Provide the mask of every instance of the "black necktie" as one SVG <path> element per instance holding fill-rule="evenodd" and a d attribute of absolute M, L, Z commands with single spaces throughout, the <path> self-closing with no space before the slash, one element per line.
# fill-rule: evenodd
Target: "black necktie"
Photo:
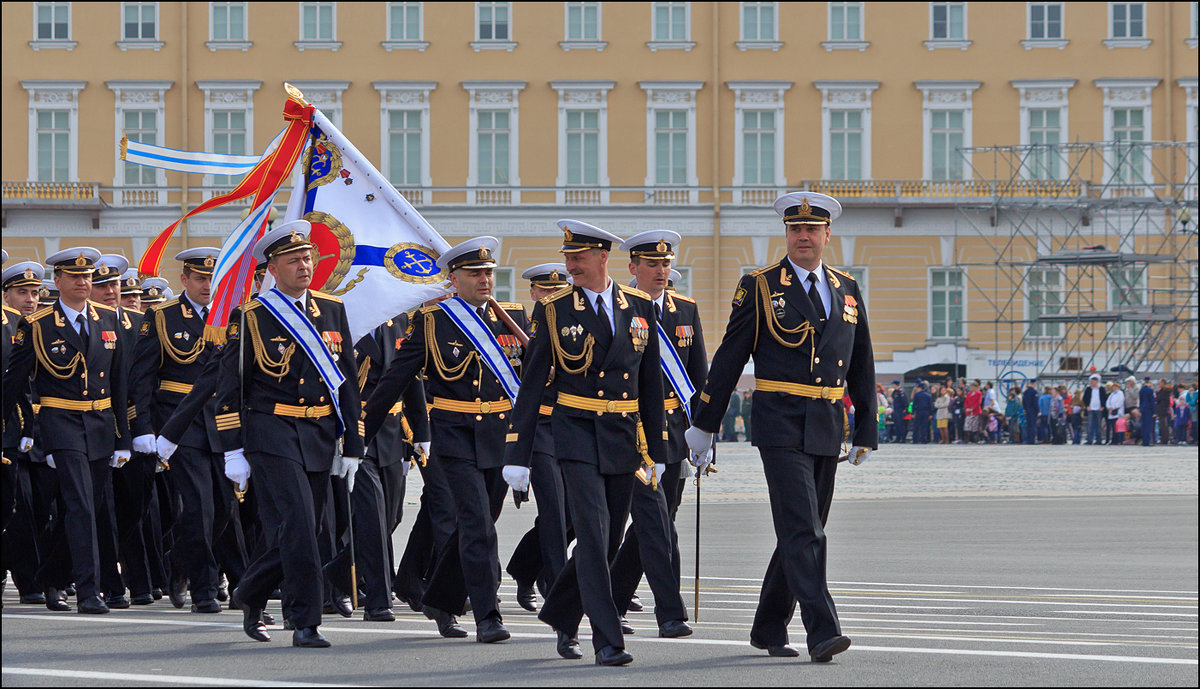
<path fill-rule="evenodd" d="M 83 313 L 80 313 L 75 320 L 78 326 L 78 333 L 83 340 L 86 341 L 89 335 L 86 321 L 86 318 Z"/>
<path fill-rule="evenodd" d="M 654 307 L 656 319 L 661 322 L 662 318 L 662 313 L 661 308 L 657 302 L 654 302 Z"/>
<path fill-rule="evenodd" d="M 598 315 L 606 332 L 610 334 L 612 333 L 612 326 L 610 325 L 607 313 L 602 296 L 601 295 L 597 295 L 596 303 Z"/>
<path fill-rule="evenodd" d="M 201 308 L 201 320 L 206 322 L 209 311 L 208 307 L 206 306 Z"/>
<path fill-rule="evenodd" d="M 806 279 L 809 283 L 807 293 L 814 307 L 823 321 L 827 314 L 820 294 L 817 289 L 817 276 L 813 273 L 809 273 Z"/>

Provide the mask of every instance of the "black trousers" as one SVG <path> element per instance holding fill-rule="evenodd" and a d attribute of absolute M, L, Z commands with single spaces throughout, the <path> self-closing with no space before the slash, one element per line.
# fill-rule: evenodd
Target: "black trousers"
<path fill-rule="evenodd" d="M 36 593 L 43 588 L 36 575 L 44 555 L 49 553 L 49 540 L 56 512 L 58 488 L 54 470 L 44 464 L 32 462 L 12 448 L 3 454 L 14 461 L 12 465 L 4 465 L 5 505 L 2 557 L 3 569 L 11 572 L 13 581 L 21 595 Z M 69 579 L 69 572 L 64 572 L 63 576 Z M 69 571 L 69 560 L 65 568 Z"/>
<path fill-rule="evenodd" d="M 680 591 L 680 554 L 674 520 L 681 499 L 683 483 L 681 479 L 683 462 L 667 465 L 657 491 L 636 480 L 634 484 L 631 508 L 632 524 L 629 528 L 611 570 L 613 597 L 619 611 L 625 614 L 644 572 L 655 599 L 655 613 L 658 624 L 674 620 L 688 620 L 688 615 Z"/>
<path fill-rule="evenodd" d="M 457 527 L 446 546 L 440 553 L 423 600 L 425 605 L 457 615 L 464 613 L 466 600 L 470 598 L 474 619 L 478 623 L 488 618 L 501 618 L 496 602 L 500 573 L 497 536 L 494 522 L 499 516 L 507 490 L 500 468 L 480 470 L 471 460 L 447 457 L 438 458 L 449 484 L 456 509 Z"/>
<path fill-rule="evenodd" d="M 109 476 L 110 468 L 106 459 L 91 461 L 82 453 L 64 450 L 53 453 L 64 509 L 61 516 L 62 534 L 70 556 L 72 577 L 79 602 L 101 594 L 101 550 L 97 525 L 97 514 L 107 509 L 106 487 L 111 487 Z M 60 586 L 65 582 L 55 582 Z"/>
<path fill-rule="evenodd" d="M 572 636 L 576 635 L 583 613 L 589 617 L 596 652 L 607 646 L 624 649 L 624 642 L 619 621 L 620 616 L 613 600 L 609 568 L 618 551 L 621 536 L 629 516 L 632 491 L 636 480 L 633 474 L 600 475 L 598 465 L 562 460 L 560 465 L 577 542 L 572 554 L 557 579 L 539 614 L 539 618 L 556 629 Z"/>
<path fill-rule="evenodd" d="M 392 572 L 396 572 L 396 561 L 393 549 L 392 536 L 402 520 L 404 499 L 406 491 L 407 471 L 408 462 L 406 461 L 396 462 L 378 468 L 381 487 L 383 495 L 383 512 L 385 524 L 385 535 L 387 560 L 389 571 L 389 582 Z"/>
<path fill-rule="evenodd" d="M 134 453 L 128 463 L 113 474 L 114 505 L 116 517 L 119 557 L 121 564 L 121 571 L 132 595 L 150 594 L 152 588 L 150 570 L 144 533 L 143 522 L 147 512 L 148 484 L 152 485 L 157 456 L 152 454 Z"/>
<path fill-rule="evenodd" d="M 240 529 L 232 483 L 224 477 L 223 458 L 218 454 L 196 448 L 180 446 L 172 456 L 170 473 L 181 505 L 180 516 L 173 530 L 173 564 L 180 569 L 177 573 L 189 579 L 189 588 L 194 602 L 216 599 L 219 580 L 217 552 L 221 553 L 221 563 L 235 586 L 247 567 L 244 542 L 239 547 Z"/>
<path fill-rule="evenodd" d="M 268 549 L 248 567 L 238 586 L 241 599 L 253 607 L 265 608 L 270 593 L 286 579 L 291 611 L 286 613 L 297 629 L 320 625 L 323 603 L 323 577 L 316 536 L 318 521 L 323 517 L 330 483 L 329 472 L 308 472 L 301 464 L 284 457 L 267 453 L 247 452 L 246 456 L 256 480 L 254 484 L 264 525 L 278 524 L 277 536 L 274 540 L 268 539 Z"/>
<path fill-rule="evenodd" d="M 767 567 L 751 632 L 751 639 L 765 645 L 782 645 L 788 643 L 788 628 L 798 601 L 810 651 L 818 644 L 842 633 L 826 576 L 826 537 L 823 528 L 828 518 L 833 492 L 838 458 L 809 455 L 795 449 L 759 448 L 769 492 L 777 546 Z"/>
<path fill-rule="evenodd" d="M 513 552 L 506 569 L 518 584 L 531 586 L 536 583 L 545 597 L 567 561 L 567 545 L 574 535 L 568 531 L 570 522 L 566 515 L 565 494 L 561 471 L 555 458 L 548 454 L 535 452 L 532 457 L 530 479 L 538 511 L 533 527 L 524 535 Z"/>
<path fill-rule="evenodd" d="M 385 501 L 379 467 L 374 459 L 368 457 L 362 461 L 355 476 L 354 489 L 350 497 L 352 509 L 355 563 L 357 576 L 363 581 L 364 587 L 359 593 L 365 598 L 364 604 L 367 609 L 391 608 L 392 571 L 389 558 L 388 543 L 390 536 L 384 508 Z"/>
<path fill-rule="evenodd" d="M 423 480 L 423 487 L 420 507 L 398 566 L 393 588 L 398 597 L 407 601 L 420 601 L 423 597 L 439 554 L 450 540 L 456 525 L 455 503 L 445 474 L 437 459 L 431 456 L 424 467 L 418 463 Z"/>

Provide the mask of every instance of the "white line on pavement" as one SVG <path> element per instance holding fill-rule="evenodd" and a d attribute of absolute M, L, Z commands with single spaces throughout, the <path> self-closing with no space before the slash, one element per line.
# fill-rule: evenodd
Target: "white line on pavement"
<path fill-rule="evenodd" d="M 933 588 L 944 588 L 948 587 L 972 589 L 1059 591 L 1154 594 L 1183 594 L 1192 596 L 1187 600 L 1196 600 L 1200 592 L 1193 591 L 1120 589 L 1100 589 L 1078 588 L 1011 586 L 952 584 L 945 583 L 937 584 L 904 583 L 888 582 L 861 582 L 829 581 L 830 586 L 883 586 Z M 763 582 L 761 578 L 714 577 L 702 576 L 700 580 L 727 581 Z M 687 580 L 695 579 L 693 574 L 686 574 L 681 577 Z"/>
<path fill-rule="evenodd" d="M 3 667 L 2 671 L 4 675 L 51 677 L 63 679 L 102 680 L 130 682 L 142 682 L 156 684 L 176 684 L 231 687 L 238 686 L 281 687 L 345 687 L 357 685 L 300 683 L 290 681 L 282 682 L 253 679 L 238 679 L 162 674 L 143 674 L 65 670 L 38 668 Z"/>

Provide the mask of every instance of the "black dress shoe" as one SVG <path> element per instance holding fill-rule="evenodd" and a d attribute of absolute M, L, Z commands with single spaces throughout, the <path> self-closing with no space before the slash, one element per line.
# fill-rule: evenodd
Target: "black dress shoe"
<path fill-rule="evenodd" d="M 220 603 L 213 599 L 205 599 L 193 603 L 190 610 L 195 613 L 218 613 L 222 610 Z"/>
<path fill-rule="evenodd" d="M 240 599 L 238 590 L 236 588 L 232 591 L 231 602 L 237 601 L 238 608 L 242 610 L 243 614 L 243 628 L 245 633 L 251 638 L 257 641 L 264 642 L 270 641 L 270 637 L 266 630 L 265 625 L 262 619 L 263 614 L 262 610 L 243 603 Z"/>
<path fill-rule="evenodd" d="M 467 637 L 467 633 L 465 629 L 459 625 L 456 617 L 450 614 L 432 607 L 425 606 L 422 611 L 428 618 L 436 622 L 441 636 L 445 638 L 463 638 Z"/>
<path fill-rule="evenodd" d="M 381 608 L 370 608 L 365 610 L 363 617 L 364 621 L 373 622 L 394 622 L 396 618 L 394 614 L 390 608 L 383 607 Z"/>
<path fill-rule="evenodd" d="M 489 617 L 477 624 L 477 631 L 476 638 L 477 642 L 486 643 L 495 643 L 510 639 L 511 635 L 501 622 L 500 620 L 494 617 Z"/>
<path fill-rule="evenodd" d="M 182 609 L 186 602 L 187 588 L 187 580 L 184 578 L 175 578 L 169 583 L 167 592 L 170 600 L 176 609 Z"/>
<path fill-rule="evenodd" d="M 531 612 L 537 612 L 538 608 L 536 602 L 536 596 L 532 585 L 528 585 L 518 584 L 517 594 L 516 598 L 519 605 L 524 609 Z"/>
<path fill-rule="evenodd" d="M 93 614 L 104 614 L 110 611 L 108 606 L 98 596 L 93 596 L 78 603 L 77 610 L 78 613 Z"/>
<path fill-rule="evenodd" d="M 275 624 L 275 618 L 270 613 L 263 611 L 261 614 L 261 619 L 264 625 L 271 625 Z"/>
<path fill-rule="evenodd" d="M 831 638 L 818 644 L 810 650 L 810 657 L 812 662 L 821 663 L 826 663 L 832 661 L 832 656 L 843 652 L 849 648 L 851 644 L 851 638 L 840 635 Z"/>
<path fill-rule="evenodd" d="M 751 638 L 750 644 L 753 648 L 768 650 L 769 655 L 775 657 L 797 657 L 800 655 L 799 651 L 792 646 L 787 644 L 779 645 L 769 645 L 761 643 Z"/>
<path fill-rule="evenodd" d="M 223 576 L 217 592 L 217 600 L 222 603 L 227 602 L 229 598 L 228 589 L 228 584 L 225 578 Z"/>
<path fill-rule="evenodd" d="M 105 599 L 106 606 L 112 609 L 125 609 L 129 608 L 131 604 L 129 598 L 123 594 L 119 594 Z"/>
<path fill-rule="evenodd" d="M 557 632 L 557 652 L 562 658 L 575 660 L 583 658 L 583 655 L 579 643 L 576 637 L 569 636 L 563 632 Z"/>
<path fill-rule="evenodd" d="M 628 606 L 628 611 L 633 612 L 641 612 L 644 610 L 644 606 L 640 599 L 636 594 L 631 599 Z"/>
<path fill-rule="evenodd" d="M 44 605 L 46 602 L 46 597 L 44 593 L 38 592 L 33 592 L 35 593 L 21 594 L 19 600 L 20 604 L 27 604 Z"/>
<path fill-rule="evenodd" d="M 163 598 L 164 594 L 163 589 L 156 587 L 152 589 L 151 594 L 154 600 L 159 600 Z"/>
<path fill-rule="evenodd" d="M 77 595 L 77 592 L 73 584 L 69 584 L 63 591 L 65 592 L 68 597 L 73 597 Z"/>
<path fill-rule="evenodd" d="M 45 604 L 48 610 L 59 612 L 67 612 L 71 610 L 70 606 L 64 599 L 61 592 L 57 589 L 51 588 L 47 588 L 45 595 Z"/>
<path fill-rule="evenodd" d="M 131 599 L 132 605 L 138 606 L 151 605 L 155 601 L 151 593 L 144 593 L 140 594 L 135 594 Z"/>
<path fill-rule="evenodd" d="M 319 632 L 316 626 L 296 629 L 293 634 L 292 644 L 294 647 L 317 648 L 326 648 L 331 646 L 330 642 Z"/>
<path fill-rule="evenodd" d="M 623 649 L 616 648 L 611 646 L 606 646 L 595 654 L 595 664 L 609 666 L 619 666 L 628 664 L 633 661 L 633 657 Z"/>
<path fill-rule="evenodd" d="M 631 624 L 623 617 L 619 619 L 622 632 L 625 635 L 631 635 L 635 634 L 635 631 Z"/>
<path fill-rule="evenodd" d="M 663 638 L 677 638 L 689 636 L 693 633 L 692 628 L 685 622 L 681 620 L 674 620 L 663 623 L 659 627 L 659 636 Z"/>
<path fill-rule="evenodd" d="M 348 618 L 353 615 L 353 611 L 350 600 L 348 596 L 337 596 L 327 600 L 323 608 L 323 614 L 338 614 L 343 617 Z"/>

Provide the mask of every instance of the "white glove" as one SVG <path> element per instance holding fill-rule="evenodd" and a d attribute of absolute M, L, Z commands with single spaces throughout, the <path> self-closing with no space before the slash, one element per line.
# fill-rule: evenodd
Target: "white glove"
<path fill-rule="evenodd" d="M 150 454 L 156 453 L 155 435 L 151 434 L 145 434 L 133 438 L 133 451 L 141 453 Z"/>
<path fill-rule="evenodd" d="M 27 453 L 33 446 L 34 442 L 32 438 L 28 437 L 22 437 L 19 441 L 18 450 L 22 453 Z"/>
<path fill-rule="evenodd" d="M 502 470 L 502 476 L 505 481 L 514 491 L 525 492 L 529 491 L 530 481 L 530 469 L 527 467 L 512 465 L 505 465 Z"/>
<path fill-rule="evenodd" d="M 353 493 L 355 476 L 358 470 L 362 460 L 360 458 L 348 457 L 343 457 L 340 476 L 346 480 L 348 493 Z"/>
<path fill-rule="evenodd" d="M 163 436 L 159 435 L 155 442 L 155 450 L 162 462 L 168 461 L 178 446 Z M 137 440 L 135 439 L 135 445 Z"/>
<path fill-rule="evenodd" d="M 431 441 L 422 441 L 414 443 L 414 447 L 416 448 L 418 454 L 428 459 L 431 449 Z"/>
<path fill-rule="evenodd" d="M 56 465 L 51 454 L 45 454 L 45 459 L 48 466 L 53 469 L 56 469 Z"/>
<path fill-rule="evenodd" d="M 689 462 L 702 472 L 712 462 L 712 442 L 713 434 L 693 426 L 685 432 L 685 438 L 690 450 Z"/>
<path fill-rule="evenodd" d="M 667 467 L 667 465 L 661 462 L 654 465 L 653 469 L 655 476 L 656 483 L 661 484 L 663 475 Z"/>
<path fill-rule="evenodd" d="M 850 451 L 849 456 L 849 463 L 856 466 L 864 463 L 872 450 L 869 448 L 858 446 L 853 446 Z"/>
<path fill-rule="evenodd" d="M 226 477 L 234 483 L 239 491 L 244 491 L 246 488 L 246 484 L 251 472 L 250 466 L 244 456 L 244 450 L 240 448 L 235 450 L 224 452 L 224 458 L 225 468 L 224 472 Z"/>
<path fill-rule="evenodd" d="M 116 450 L 114 453 L 113 458 L 109 465 L 114 468 L 122 468 L 131 458 L 131 450 Z"/>

